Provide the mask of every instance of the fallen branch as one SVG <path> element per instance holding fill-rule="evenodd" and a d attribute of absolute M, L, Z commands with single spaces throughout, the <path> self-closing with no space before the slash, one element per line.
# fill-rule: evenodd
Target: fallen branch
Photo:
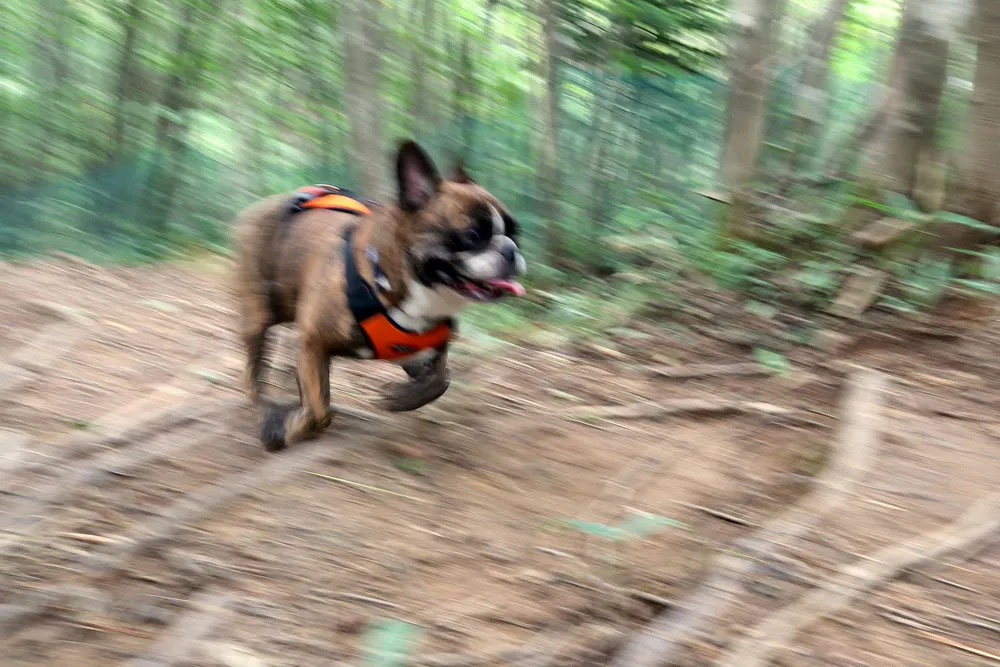
<path fill-rule="evenodd" d="M 917 630 L 921 635 L 937 643 L 955 648 L 964 652 L 999 663 L 1000 663 L 1000 654 L 992 653 L 963 644 L 942 636 L 927 631 Z"/>
<path fill-rule="evenodd" d="M 889 546 L 872 555 L 841 568 L 840 573 L 824 581 L 820 587 L 768 617 L 739 642 L 718 664 L 722 667 L 753 667 L 768 664 L 772 655 L 788 644 L 798 632 L 822 618 L 842 609 L 863 593 L 877 587 L 917 564 L 935 559 L 979 540 L 1000 528 L 1000 491 L 978 501 L 956 521 L 940 529 L 923 534 L 905 542 Z"/>
<path fill-rule="evenodd" d="M 184 663 L 189 660 L 198 644 L 207 637 L 232 610 L 234 599 L 231 594 L 221 593 L 201 592 L 192 599 L 189 611 L 183 614 L 161 637 L 145 655 L 126 661 L 122 667 L 169 667 Z"/>
<path fill-rule="evenodd" d="M 83 554 L 78 560 L 75 572 L 84 575 L 110 575 L 119 572 L 131 558 L 149 551 L 169 539 L 186 525 L 201 518 L 219 506 L 285 478 L 307 466 L 343 455 L 343 448 L 332 448 L 330 442 L 321 440 L 301 444 L 285 453 L 269 457 L 265 463 L 246 471 L 234 474 L 220 482 L 206 484 L 168 508 L 157 518 L 146 524 L 139 524 L 128 534 L 100 549 Z M 63 594 L 56 588 L 29 590 L 0 606 L 0 636 L 12 632 L 27 620 L 43 614 L 47 608 L 58 602 Z"/>
<path fill-rule="evenodd" d="M 647 368 L 647 373 L 651 376 L 666 379 L 685 379 L 715 377 L 748 377 L 770 375 L 774 372 L 760 363 L 750 362 L 748 363 L 720 364 L 694 364 L 675 366 L 652 366 Z"/>
<path fill-rule="evenodd" d="M 89 465 L 67 468 L 31 496 L 23 497 L 22 502 L 0 519 L 0 532 L 6 533 L 0 540 L 0 556 L 4 556 L 19 538 L 33 534 L 35 528 L 47 518 L 46 511 L 49 507 L 62 506 L 84 487 L 94 483 L 107 474 L 131 471 L 168 456 L 175 455 L 216 437 L 223 431 L 219 426 L 203 435 L 186 440 L 175 438 L 165 438 L 154 446 L 146 448 L 130 447 L 125 450 L 111 450 L 89 461 Z M 89 536 L 91 543 L 106 543 L 116 541 L 106 536 Z M 84 541 L 84 535 L 70 534 L 73 539 Z"/>
<path fill-rule="evenodd" d="M 723 415 L 736 414 L 759 414 L 768 416 L 791 417 L 799 414 L 796 410 L 766 403 L 720 399 L 676 399 L 657 403 L 641 403 L 617 406 L 587 406 L 574 409 L 565 414 L 570 419 L 578 420 L 611 419 L 658 419 L 681 414 Z"/>
<path fill-rule="evenodd" d="M 6 362 L 0 365 L 0 395 L 12 392 L 39 376 L 42 372 L 72 350 L 75 345 L 89 333 L 92 323 L 87 318 L 74 314 L 68 308 L 64 311 L 49 307 L 61 320 L 47 326 L 32 340 L 14 351 Z"/>
<path fill-rule="evenodd" d="M 743 590 L 745 580 L 751 575 L 758 561 L 768 559 L 777 549 L 787 547 L 817 524 L 823 517 L 844 501 L 853 487 L 868 469 L 876 455 L 879 436 L 878 426 L 887 380 L 883 374 L 874 370 L 860 369 L 853 372 L 843 401 L 841 425 L 832 462 L 815 481 L 814 490 L 788 511 L 749 537 L 737 541 L 731 550 L 716 555 L 710 577 L 687 601 L 661 615 L 627 641 L 611 663 L 612 667 L 654 667 L 671 664 L 684 641 L 721 616 L 725 609 Z"/>
<path fill-rule="evenodd" d="M 749 527 L 755 527 L 759 525 L 750 520 L 724 511 L 701 505 L 686 503 L 682 503 L 683 506 L 703 513 L 714 518 L 738 525 Z"/>

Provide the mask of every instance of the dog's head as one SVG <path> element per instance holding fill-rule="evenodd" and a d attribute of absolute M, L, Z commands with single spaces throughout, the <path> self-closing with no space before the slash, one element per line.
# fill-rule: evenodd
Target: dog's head
<path fill-rule="evenodd" d="M 412 233 L 408 251 L 416 278 L 428 288 L 445 287 L 472 301 L 491 301 L 508 295 L 521 296 L 525 291 L 516 278 L 526 272 L 526 263 L 517 245 L 518 225 L 508 209 L 492 194 L 469 178 L 462 167 L 457 167 L 451 178 L 443 179 L 430 158 L 415 142 L 407 141 L 398 150 L 396 161 L 398 204 Z"/>

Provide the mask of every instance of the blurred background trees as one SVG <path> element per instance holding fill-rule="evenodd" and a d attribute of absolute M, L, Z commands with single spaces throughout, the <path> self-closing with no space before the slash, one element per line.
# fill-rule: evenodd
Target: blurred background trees
<path fill-rule="evenodd" d="M 462 159 L 473 176 L 507 201 L 524 223 L 538 282 L 615 276 L 660 289 L 680 272 L 710 278 L 760 301 L 828 305 L 859 264 L 891 277 L 878 303 L 901 310 L 926 305 L 954 286 L 992 291 L 994 257 L 982 244 L 993 240 L 1000 171 L 996 150 L 1000 103 L 1000 0 L 390 0 L 12 0 L 0 7 L 4 55 L 0 69 L 0 251 L 11 255 L 63 250 L 100 260 L 156 259 L 197 248 L 222 250 L 229 219 L 253 197 L 314 182 L 343 184 L 373 198 L 390 194 L 390 146 L 406 135 L 424 142 L 443 166 Z"/>

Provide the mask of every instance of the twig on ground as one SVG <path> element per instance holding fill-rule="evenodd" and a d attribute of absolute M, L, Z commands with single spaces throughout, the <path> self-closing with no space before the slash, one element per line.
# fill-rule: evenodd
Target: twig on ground
<path fill-rule="evenodd" d="M 574 409 L 565 414 L 571 419 L 583 420 L 592 419 L 659 419 L 680 414 L 761 414 L 767 416 L 790 417 L 798 414 L 796 410 L 767 403 L 718 399 L 676 399 L 657 403 L 641 403 L 617 406 L 589 406 Z"/>
<path fill-rule="evenodd" d="M 752 573 L 757 561 L 768 557 L 777 549 L 789 546 L 844 500 L 855 484 L 868 469 L 876 455 L 879 436 L 878 428 L 887 380 L 881 372 L 865 369 L 853 371 L 843 402 L 841 426 L 832 462 L 816 480 L 814 490 L 787 512 L 767 524 L 754 535 L 737 541 L 732 548 L 717 555 L 710 577 L 689 600 L 662 614 L 649 625 L 629 639 L 611 662 L 612 667 L 651 667 L 670 664 L 685 639 L 703 630 L 706 625 L 721 616 L 727 605 L 741 593 L 745 579 Z"/>
<path fill-rule="evenodd" d="M 150 633 L 133 629 L 103 624 L 87 621 L 81 622 L 74 622 L 70 624 L 76 627 L 103 632 L 122 634 L 142 638 L 149 638 L 153 637 Z"/>
<path fill-rule="evenodd" d="M 767 664 L 774 653 L 784 647 L 798 632 L 820 619 L 844 608 L 855 598 L 893 578 L 903 571 L 919 563 L 928 561 L 965 546 L 1000 528 L 1000 491 L 976 502 L 956 521 L 940 529 L 919 535 L 913 539 L 887 547 L 871 556 L 841 568 L 840 573 L 828 579 L 817 589 L 768 617 L 739 642 L 718 664 L 722 667 L 754 667 Z"/>
<path fill-rule="evenodd" d="M 694 364 L 674 366 L 651 366 L 646 369 L 648 374 L 654 377 L 665 379 L 686 379 L 716 377 L 748 377 L 768 375 L 772 375 L 774 371 L 756 362 L 747 363 L 719 364 Z"/>
<path fill-rule="evenodd" d="M 971 613 L 967 615 L 961 615 L 949 613 L 944 615 L 945 618 L 968 626 L 986 630 L 995 633 L 1000 634 L 1000 620 L 995 619 L 977 614 Z"/>
<path fill-rule="evenodd" d="M 955 648 L 964 652 L 999 663 L 1000 663 L 1000 654 L 993 653 L 963 644 L 942 636 L 923 630 L 918 629 L 918 633 L 928 639 L 937 643 Z"/>
<path fill-rule="evenodd" d="M 738 525 L 750 527 L 756 527 L 758 524 L 739 516 L 712 508 L 700 505 L 688 503 L 680 503 L 685 507 L 696 510 L 715 518 Z"/>
<path fill-rule="evenodd" d="M 380 493 L 392 495 L 400 497 L 420 503 L 426 503 L 427 501 L 423 499 L 405 494 L 353 481 L 338 477 L 323 474 L 311 471 L 306 471 L 306 473 L 323 479 L 340 483 L 346 485 Z"/>

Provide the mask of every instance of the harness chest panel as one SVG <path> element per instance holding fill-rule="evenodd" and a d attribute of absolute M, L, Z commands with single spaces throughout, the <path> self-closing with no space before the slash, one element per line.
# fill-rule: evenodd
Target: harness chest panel
<path fill-rule="evenodd" d="M 427 349 L 443 350 L 451 338 L 453 331 L 450 321 L 441 322 L 425 332 L 416 332 L 406 329 L 394 321 L 377 296 L 374 289 L 359 273 L 356 264 L 352 235 L 353 229 L 348 229 L 345 235 L 345 264 L 348 304 L 353 315 L 376 359 L 395 360 L 411 356 Z"/>
<path fill-rule="evenodd" d="M 344 258 L 347 296 L 349 308 L 375 358 L 392 361 L 408 357 L 428 349 L 441 350 L 447 345 L 454 333 L 451 321 L 444 321 L 424 332 L 411 331 L 396 323 L 378 297 L 375 289 L 359 272 L 355 258 L 355 246 L 352 239 L 353 231 L 353 225 L 345 231 Z M 346 190 L 326 185 L 300 187 L 296 192 L 298 197 L 293 206 L 293 212 L 314 209 L 336 210 L 361 215 L 371 215 L 370 202 L 362 202 Z M 382 274 L 375 257 L 370 257 L 376 277 Z"/>

